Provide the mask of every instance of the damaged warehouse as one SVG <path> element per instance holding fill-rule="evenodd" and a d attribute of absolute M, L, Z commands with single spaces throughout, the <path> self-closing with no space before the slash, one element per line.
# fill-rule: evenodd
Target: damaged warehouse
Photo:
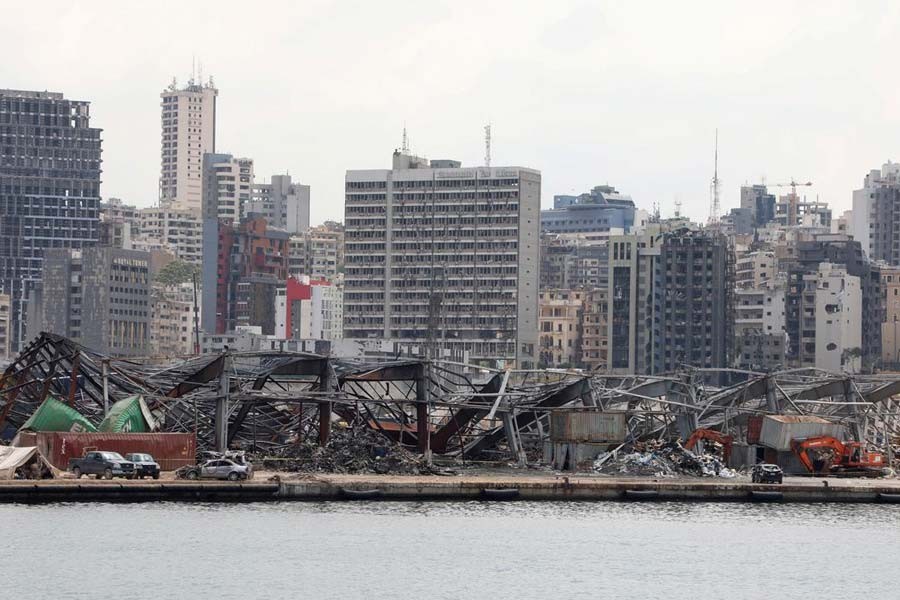
<path fill-rule="evenodd" d="M 424 473 L 435 460 L 456 464 L 489 461 L 606 473 L 720 475 L 761 462 L 777 463 L 796 473 L 838 465 L 846 452 L 848 466 L 864 464 L 850 460 L 862 450 L 884 456 L 883 467 L 891 467 L 898 436 L 900 377 L 884 375 L 846 375 L 808 369 L 769 373 L 729 370 L 684 369 L 667 376 L 613 376 L 554 370 L 493 370 L 473 365 L 433 360 L 358 360 L 302 353 L 273 352 L 227 353 L 199 357 L 173 364 L 155 365 L 101 355 L 60 336 L 44 334 L 27 346 L 0 378 L 0 438 L 10 441 L 48 398 L 55 398 L 81 415 L 90 426 L 98 428 L 118 401 L 139 397 L 156 432 L 196 434 L 197 451 L 238 449 L 260 456 L 271 467 L 302 471 L 377 471 L 375 464 L 357 457 L 346 447 L 389 456 L 396 472 Z M 826 445 L 808 441 L 821 438 L 835 439 Z M 317 447 L 331 448 L 332 456 L 317 451 Z M 831 454 L 830 463 L 823 466 L 822 454 Z M 716 460 L 703 456 L 718 449 Z"/>

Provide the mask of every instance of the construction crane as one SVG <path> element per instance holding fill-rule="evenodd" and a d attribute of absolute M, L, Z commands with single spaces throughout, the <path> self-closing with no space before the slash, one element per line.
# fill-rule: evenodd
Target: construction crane
<path fill-rule="evenodd" d="M 798 202 L 797 187 L 808 187 L 813 185 L 811 181 L 803 182 L 798 182 L 792 178 L 789 183 L 785 183 L 765 184 L 770 187 L 791 187 L 791 192 L 788 198 L 788 209 L 786 217 L 787 218 L 786 225 L 792 226 L 797 224 Z"/>

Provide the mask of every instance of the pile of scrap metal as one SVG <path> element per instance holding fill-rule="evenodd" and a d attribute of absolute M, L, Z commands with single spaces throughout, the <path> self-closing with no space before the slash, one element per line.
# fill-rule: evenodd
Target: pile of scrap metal
<path fill-rule="evenodd" d="M 601 473 L 614 475 L 668 477 L 685 476 L 734 478 L 736 473 L 724 464 L 722 458 L 715 453 L 707 453 L 697 454 L 683 447 L 677 439 L 673 441 L 659 441 L 637 442 L 624 452 L 620 450 L 606 453 L 598 457 L 594 464 L 594 470 Z"/>
<path fill-rule="evenodd" d="M 330 460 L 314 458 L 297 446 L 327 446 L 338 422 L 344 423 L 354 432 L 365 431 L 425 457 L 436 455 L 463 463 L 496 458 L 528 464 L 549 440 L 551 410 L 582 407 L 592 410 L 626 413 L 626 443 L 656 440 L 686 439 L 698 428 L 732 434 L 736 446 L 746 440 L 751 416 L 784 414 L 815 415 L 843 425 L 854 439 L 884 450 L 885 440 L 900 435 L 899 376 L 837 374 L 808 369 L 770 373 L 686 368 L 667 375 L 604 375 L 562 370 L 499 370 L 438 360 L 351 359 L 304 353 L 272 352 L 226 353 L 164 363 L 148 359 L 119 359 L 101 355 L 60 336 L 43 334 L 28 345 L 0 376 L 0 439 L 11 439 L 51 394 L 83 416 L 90 425 L 97 428 L 119 400 L 141 396 L 153 421 L 161 432 L 196 433 L 199 450 L 241 449 L 262 456 L 280 457 L 331 469 Z M 334 469 L 370 468 L 349 458 L 334 458 Z"/>
<path fill-rule="evenodd" d="M 306 439 L 253 459 L 255 464 L 266 470 L 308 473 L 348 473 L 353 474 L 366 473 L 389 474 L 424 474 L 432 472 L 421 456 L 413 453 L 369 428 L 364 426 L 335 427 L 324 446 L 319 444 L 317 439 Z"/>

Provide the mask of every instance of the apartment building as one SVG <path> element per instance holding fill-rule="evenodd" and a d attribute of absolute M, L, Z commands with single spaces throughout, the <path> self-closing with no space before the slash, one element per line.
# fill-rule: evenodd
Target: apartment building
<path fill-rule="evenodd" d="M 246 213 L 245 208 L 250 204 L 252 190 L 254 186 L 254 172 L 252 159 L 244 158 L 236 158 L 229 154 L 215 154 L 209 153 L 202 156 L 202 218 L 215 218 L 237 224 L 242 221 Z"/>
<path fill-rule="evenodd" d="M 735 269 L 735 283 L 738 288 L 745 289 L 757 289 L 765 286 L 769 283 L 774 281 L 778 272 L 777 260 L 773 251 L 765 250 L 744 253 L 736 258 Z"/>
<path fill-rule="evenodd" d="M 862 369 L 862 295 L 859 278 L 849 274 L 845 266 L 822 262 L 816 274 L 815 301 L 815 367 L 827 371 L 857 373 Z"/>
<path fill-rule="evenodd" d="M 862 188 L 853 192 L 853 203 L 849 228 L 854 239 L 860 243 L 869 259 L 873 261 L 883 261 L 890 265 L 900 266 L 900 164 L 888 161 L 880 169 L 872 170 L 865 176 Z"/>
<path fill-rule="evenodd" d="M 334 282 L 338 281 L 338 274 L 343 270 L 343 264 L 341 258 L 344 241 L 344 231 L 330 230 L 322 225 L 291 236 L 289 244 L 289 256 L 288 260 L 290 273 L 296 275 L 305 275 L 315 280 L 323 280 Z"/>
<path fill-rule="evenodd" d="M 738 286 L 735 295 L 734 331 L 736 347 L 735 354 L 737 367 L 744 369 L 764 372 L 784 368 L 786 361 L 787 335 L 786 328 L 785 295 L 786 283 L 783 278 L 773 279 L 762 282 L 756 286 Z"/>
<path fill-rule="evenodd" d="M 137 243 L 141 245 L 142 249 L 164 249 L 180 259 L 198 265 L 202 263 L 202 222 L 200 216 L 191 210 L 181 210 L 165 207 L 152 207 L 138 210 L 141 235 L 141 240 Z"/>
<path fill-rule="evenodd" d="M 210 79 L 207 83 L 197 82 L 192 78 L 184 87 L 178 87 L 175 81 L 161 93 L 161 168 L 159 184 L 159 198 L 162 205 L 178 210 L 189 210 L 199 214 L 202 205 L 203 189 L 203 156 L 216 151 L 216 103 L 218 92 Z"/>
<path fill-rule="evenodd" d="M 10 339 L 11 351 L 18 352 L 25 341 L 29 292 L 41 281 L 44 252 L 52 248 L 80 248 L 98 243 L 99 237 L 99 221 L 101 154 L 101 130 L 90 126 L 90 102 L 67 99 L 57 92 L 8 90 L 0 89 L 0 292 L 11 296 Z"/>
<path fill-rule="evenodd" d="M 539 355 L 538 366 L 543 367 L 573 367 L 580 366 L 582 358 L 582 340 L 585 291 L 578 289 L 541 290 L 539 297 Z"/>
<path fill-rule="evenodd" d="M 168 357 L 195 355 L 194 308 L 193 287 L 190 283 L 174 286 L 165 286 L 153 283 L 151 291 L 149 334 L 149 353 L 155 357 Z"/>
<path fill-rule="evenodd" d="M 282 339 L 304 339 L 337 340 L 342 338 L 343 316 L 342 289 L 326 281 L 314 280 L 304 276 L 299 278 L 289 277 L 284 286 L 276 289 L 275 314 L 275 337 Z"/>
<path fill-rule="evenodd" d="M 281 229 L 293 234 L 306 232 L 310 226 L 310 186 L 294 183 L 290 175 L 273 175 L 268 184 L 258 183 L 253 186 L 251 192 L 251 199 L 244 212 L 263 215 L 271 227 Z"/>
<path fill-rule="evenodd" d="M 539 171 L 518 167 L 465 167 L 453 160 L 429 160 L 394 152 L 392 169 L 349 170 L 345 179 L 345 257 L 344 334 L 346 338 L 377 339 L 421 344 L 421 351 L 484 364 L 515 364 L 529 368 L 537 363 L 538 324 L 539 245 L 541 178 Z"/>
<path fill-rule="evenodd" d="M 740 208 L 749 210 L 752 218 L 752 223 L 754 227 L 764 227 L 766 224 L 775 219 L 775 210 L 776 200 L 775 195 L 769 194 L 766 185 L 747 185 L 741 186 L 740 193 Z"/>
<path fill-rule="evenodd" d="M 879 267 L 883 302 L 884 314 L 882 326 L 882 364 L 895 370 L 900 368 L 900 267 L 895 267 L 883 265 Z"/>
<path fill-rule="evenodd" d="M 585 291 L 582 324 L 582 366 L 589 371 L 606 372 L 609 364 L 609 356 L 608 329 L 609 325 L 608 314 L 608 290 L 606 286 Z"/>

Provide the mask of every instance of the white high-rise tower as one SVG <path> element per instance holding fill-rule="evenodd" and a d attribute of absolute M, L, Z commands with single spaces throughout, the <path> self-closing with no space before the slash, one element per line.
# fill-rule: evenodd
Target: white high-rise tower
<path fill-rule="evenodd" d="M 202 203 L 202 170 L 204 153 L 215 153 L 216 127 L 216 100 L 218 92 L 210 78 L 207 83 L 197 82 L 192 78 L 185 87 L 178 88 L 175 81 L 161 93 L 161 169 L 159 195 L 161 205 L 180 210 L 190 210 L 199 215 Z"/>

